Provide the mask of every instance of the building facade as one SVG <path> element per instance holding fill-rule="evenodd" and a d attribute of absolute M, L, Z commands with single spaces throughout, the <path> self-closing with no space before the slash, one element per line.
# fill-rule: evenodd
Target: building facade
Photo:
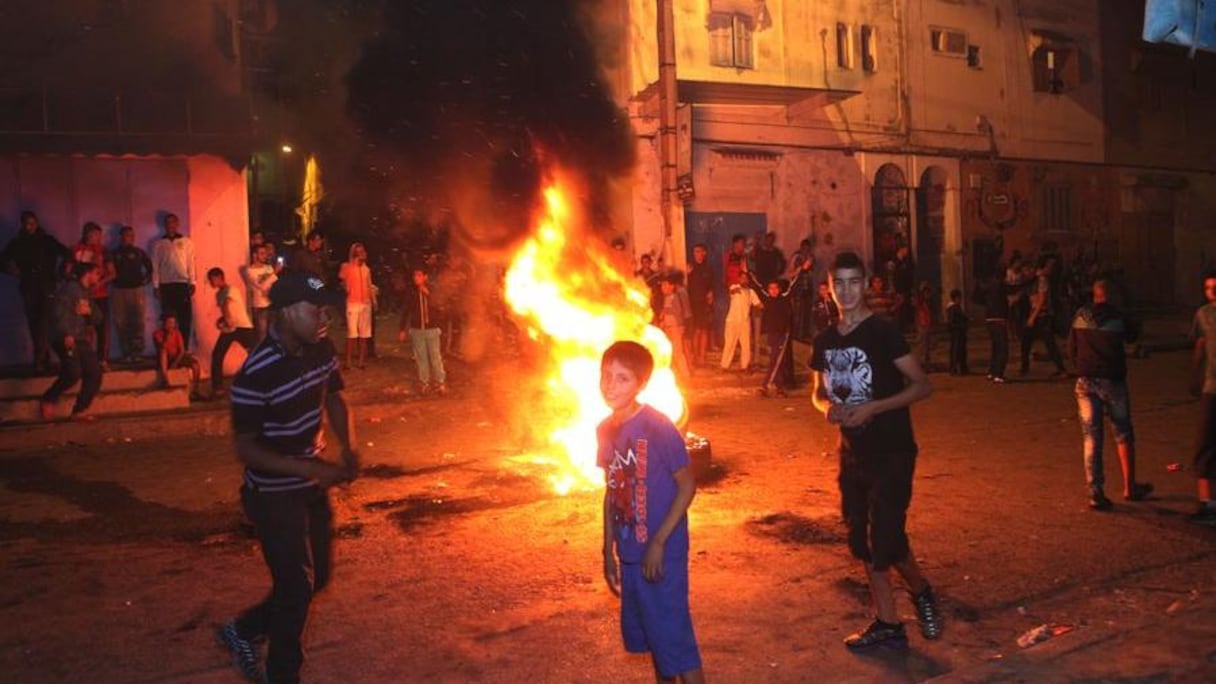
<path fill-rule="evenodd" d="M 1107 3 L 1096 0 L 841 0 L 811 3 L 792 0 L 626 0 L 617 9 L 628 36 L 609 78 L 630 112 L 638 137 L 639 164 L 631 203 L 635 251 L 659 253 L 680 264 L 694 243 L 707 243 L 717 258 L 735 233 L 775 232 L 786 254 L 810 239 L 821 264 L 838 248 L 854 248 L 876 272 L 884 272 L 899 245 L 910 247 L 918 278 L 942 292 L 969 288 L 1015 250 L 1027 255 L 1054 245 L 1069 259 L 1080 251 L 1111 269 L 1122 269 L 1138 303 L 1150 305 L 1190 304 L 1195 278 L 1216 247 L 1208 216 L 1215 166 L 1211 135 L 1199 129 L 1215 92 L 1211 54 L 1190 59 L 1183 48 L 1160 48 L 1140 41 L 1144 3 Z M 671 5 L 679 104 L 677 159 L 684 210 L 669 230 L 660 212 L 659 71 L 658 12 Z"/>

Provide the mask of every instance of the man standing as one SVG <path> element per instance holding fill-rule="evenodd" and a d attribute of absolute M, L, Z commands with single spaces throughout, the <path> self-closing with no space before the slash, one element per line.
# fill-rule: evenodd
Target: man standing
<path fill-rule="evenodd" d="M 446 394 L 446 373 L 442 357 L 440 313 L 434 305 L 427 271 L 420 266 L 412 270 L 412 284 L 403 299 L 398 339 L 403 342 L 408 338 L 411 343 L 418 374 L 421 391 Z"/>
<path fill-rule="evenodd" d="M 275 267 L 269 263 L 269 248 L 265 242 L 252 247 L 251 263 L 243 270 L 250 302 L 252 322 L 258 344 L 266 337 L 269 325 L 270 311 L 269 290 L 277 279 L 277 273 Z"/>
<path fill-rule="evenodd" d="M 339 280 L 346 294 L 346 316 L 347 332 L 344 369 L 350 368 L 354 348 L 357 347 L 357 368 L 364 370 L 368 344 L 372 336 L 373 319 L 375 308 L 375 288 L 367 261 L 367 252 L 365 246 L 358 241 L 349 246 L 348 260 L 342 264 L 339 271 Z"/>
<path fill-rule="evenodd" d="M 321 280 L 298 272 L 282 276 L 271 289 L 272 322 L 267 338 L 253 351 L 234 380 L 231 393 L 232 416 L 237 456 L 245 465 L 241 496 L 246 514 L 253 524 L 274 584 L 268 597 L 219 629 L 218 639 L 231 653 L 239 670 L 249 679 L 263 681 L 255 642 L 265 637 L 269 643 L 265 682 L 298 682 L 303 659 L 301 639 L 312 597 L 326 586 L 330 578 L 332 516 L 327 488 L 357 477 L 359 460 L 353 448 L 353 422 L 341 392 L 343 385 L 334 348 L 326 338 L 331 307 L 342 306 L 341 294 L 328 290 Z M 318 458 L 324 447 L 322 409 L 341 446 L 340 463 Z"/>
<path fill-rule="evenodd" d="M 122 359 L 126 362 L 137 361 L 143 354 L 145 338 L 145 288 L 152 280 L 152 263 L 146 252 L 135 245 L 134 231 L 131 226 L 123 226 L 120 230 L 120 246 L 110 255 L 116 272 L 111 291 L 111 309 L 115 322 Z"/>
<path fill-rule="evenodd" d="M 1138 325 L 1108 300 L 1109 282 L 1099 278 L 1092 286 L 1093 304 L 1081 307 L 1076 312 L 1067 342 L 1069 353 L 1075 364 L 1078 376 L 1075 391 L 1083 437 L 1083 454 L 1090 507 L 1095 510 L 1109 510 L 1113 504 L 1104 494 L 1103 446 L 1105 414 L 1111 421 L 1124 480 L 1123 497 L 1129 501 L 1140 501 L 1153 491 L 1153 485 L 1136 481 L 1134 433 L 1130 417 L 1130 404 L 1126 379 L 1125 342 L 1135 342 L 1139 333 Z"/>
<path fill-rule="evenodd" d="M 708 251 L 706 244 L 696 244 L 693 249 L 693 258 L 688 267 L 687 290 L 690 302 L 692 318 L 692 360 L 694 365 L 701 366 L 705 364 L 713 321 L 714 274 L 707 261 Z"/>
<path fill-rule="evenodd" d="M 54 237 L 42 230 L 35 214 L 25 210 L 21 215 L 21 231 L 0 251 L 0 271 L 16 276 L 33 348 L 33 364 L 37 373 L 45 372 L 50 366 L 49 326 L 58 276 L 62 264 L 71 258 L 71 251 Z"/>
<path fill-rule="evenodd" d="M 942 632 L 942 616 L 934 593 L 911 552 L 905 528 L 917 451 L 908 406 L 930 395 L 933 388 L 893 319 L 872 314 L 865 304 L 865 266 L 855 252 L 838 253 L 829 274 L 833 294 L 842 315 L 839 323 L 816 336 L 812 361 L 814 385 L 811 400 L 830 422 L 840 426 L 839 454 L 841 502 L 851 553 L 864 563 L 877 618 L 867 628 L 844 639 L 846 647 L 855 651 L 882 645 L 904 646 L 908 640 L 896 609 L 889 569 L 894 567 L 905 581 L 914 604 L 923 638 L 936 640 Z"/>
<path fill-rule="evenodd" d="M 724 328 L 724 343 L 719 367 L 724 371 L 729 371 L 737 345 L 741 347 L 740 370 L 745 371 L 750 367 L 752 359 L 750 320 L 751 306 L 758 305 L 759 300 L 751 289 L 749 283 L 745 235 L 738 234 L 733 237 L 731 252 L 726 256 L 725 273 L 725 283 L 728 294 L 728 307 Z"/>
<path fill-rule="evenodd" d="M 154 296 L 160 301 L 162 313 L 169 310 L 176 314 L 182 336 L 188 349 L 191 339 L 193 315 L 192 300 L 195 290 L 196 271 L 194 246 L 190 239 L 179 232 L 179 218 L 172 213 L 165 217 L 165 235 L 154 243 L 152 257 L 152 279 Z"/>
<path fill-rule="evenodd" d="M 304 246 L 293 251 L 286 269 L 299 273 L 317 278 L 325 282 L 329 282 L 329 271 L 326 259 L 324 237 L 318 230 L 311 230 L 306 237 Z"/>
<path fill-rule="evenodd" d="M 1010 311 L 1007 285 L 1000 273 L 992 273 L 984 281 L 982 293 L 985 313 L 985 324 L 990 337 L 990 352 L 987 379 L 996 384 L 1004 384 L 1009 352 L 1009 325 Z"/>
<path fill-rule="evenodd" d="M 89 294 L 101 278 L 101 271 L 95 263 L 76 263 L 73 267 L 73 277 L 59 287 L 55 295 L 51 343 L 61 362 L 58 377 L 42 396 L 40 406 L 42 419 L 54 420 L 56 403 L 62 394 L 73 387 L 78 381 L 83 381 L 71 414 L 72 420 L 92 420 L 96 417 L 88 410 L 101 385 L 102 371 L 95 349 L 95 331 L 92 321 L 101 314 Z"/>
<path fill-rule="evenodd" d="M 1195 339 L 1193 359 L 1195 391 L 1200 394 L 1200 417 L 1194 463 L 1197 478 L 1198 510 L 1187 518 L 1193 523 L 1216 527 L 1216 501 L 1212 498 L 1211 483 L 1216 477 L 1216 272 L 1204 274 L 1203 287 L 1206 303 L 1197 310 L 1194 317 L 1192 335 Z"/>
<path fill-rule="evenodd" d="M 1051 377 L 1058 378 L 1065 376 L 1065 368 L 1060 350 L 1056 342 L 1053 321 L 1058 303 L 1054 296 L 1051 281 L 1057 263 L 1053 255 L 1044 255 L 1037 270 L 1033 293 L 1030 299 L 1030 309 L 1021 340 L 1021 354 L 1020 375 L 1028 375 L 1033 343 L 1037 339 L 1042 341 L 1056 369 Z"/>
<path fill-rule="evenodd" d="M 216 399 L 221 395 L 223 386 L 223 366 L 224 360 L 232 344 L 237 343 L 248 352 L 257 344 L 255 332 L 240 291 L 227 284 L 224 270 L 214 266 L 207 273 L 208 282 L 216 291 L 216 301 L 222 317 L 216 322 L 220 334 L 214 346 L 211 357 L 211 398 Z"/>

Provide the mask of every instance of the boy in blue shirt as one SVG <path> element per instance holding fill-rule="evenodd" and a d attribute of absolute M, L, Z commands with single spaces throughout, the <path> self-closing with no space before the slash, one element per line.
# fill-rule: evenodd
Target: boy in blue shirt
<path fill-rule="evenodd" d="M 704 679 L 688 603 L 688 533 L 686 512 L 696 490 L 683 437 L 670 420 L 650 406 L 638 403 L 638 393 L 646 386 L 655 365 L 650 352 L 634 341 L 617 341 L 602 356 L 600 391 L 613 414 L 597 427 L 597 463 L 606 473 L 604 505 L 604 574 L 610 591 L 621 599 L 621 629 L 627 652 L 652 654 L 657 681 L 682 681 L 686 684 L 701 684 Z"/>

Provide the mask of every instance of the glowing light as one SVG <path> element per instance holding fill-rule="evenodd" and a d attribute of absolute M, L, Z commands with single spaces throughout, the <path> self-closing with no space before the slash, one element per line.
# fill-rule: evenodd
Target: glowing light
<path fill-rule="evenodd" d="M 544 193 L 544 204 L 530 238 L 517 250 L 505 277 L 505 299 L 531 336 L 547 353 L 546 403 L 532 414 L 553 421 L 546 429 L 551 454 L 534 456 L 535 460 L 552 462 L 558 470 L 549 480 L 559 494 L 598 485 L 604 477 L 596 465 L 596 425 L 610 414 L 599 392 L 600 357 L 605 349 L 619 339 L 635 340 L 648 348 L 655 357 L 656 368 L 640 399 L 681 424 L 687 409 L 670 367 L 672 347 L 663 332 L 649 324 L 651 317 L 649 295 L 633 276 L 616 271 L 608 248 L 589 238 L 569 200 L 573 183 L 565 177 L 551 181 Z"/>
<path fill-rule="evenodd" d="M 284 144 L 280 147 L 283 154 L 289 154 L 293 152 L 293 147 L 289 144 Z"/>

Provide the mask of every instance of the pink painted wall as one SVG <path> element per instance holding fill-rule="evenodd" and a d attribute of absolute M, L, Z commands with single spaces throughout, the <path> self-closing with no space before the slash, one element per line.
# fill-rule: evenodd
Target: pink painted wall
<path fill-rule="evenodd" d="M 235 170 L 220 158 L 201 155 L 188 157 L 56 157 L 0 156 L 0 243 L 5 243 L 17 233 L 20 211 L 31 210 L 38 215 L 43 228 L 70 247 L 79 241 L 81 225 L 90 220 L 103 226 L 107 248 L 116 246 L 119 225 L 133 225 L 137 244 L 146 250 L 162 232 L 164 214 L 173 213 L 179 215 L 182 231 L 195 242 L 198 278 L 195 300 L 195 340 L 191 347 L 206 367 L 217 333 L 214 323 L 218 317 L 213 292 L 204 281 L 207 268 L 218 265 L 240 284 L 238 269 L 245 263 L 248 240 L 248 219 L 244 171 Z M 0 276 L 0 366 L 28 363 L 33 353 L 14 277 Z M 159 311 L 149 290 L 146 317 L 146 349 L 151 349 L 151 336 Z M 235 372 L 243 358 L 238 347 L 227 359 L 226 372 Z M 118 355 L 118 344 L 111 344 L 112 357 Z"/>

